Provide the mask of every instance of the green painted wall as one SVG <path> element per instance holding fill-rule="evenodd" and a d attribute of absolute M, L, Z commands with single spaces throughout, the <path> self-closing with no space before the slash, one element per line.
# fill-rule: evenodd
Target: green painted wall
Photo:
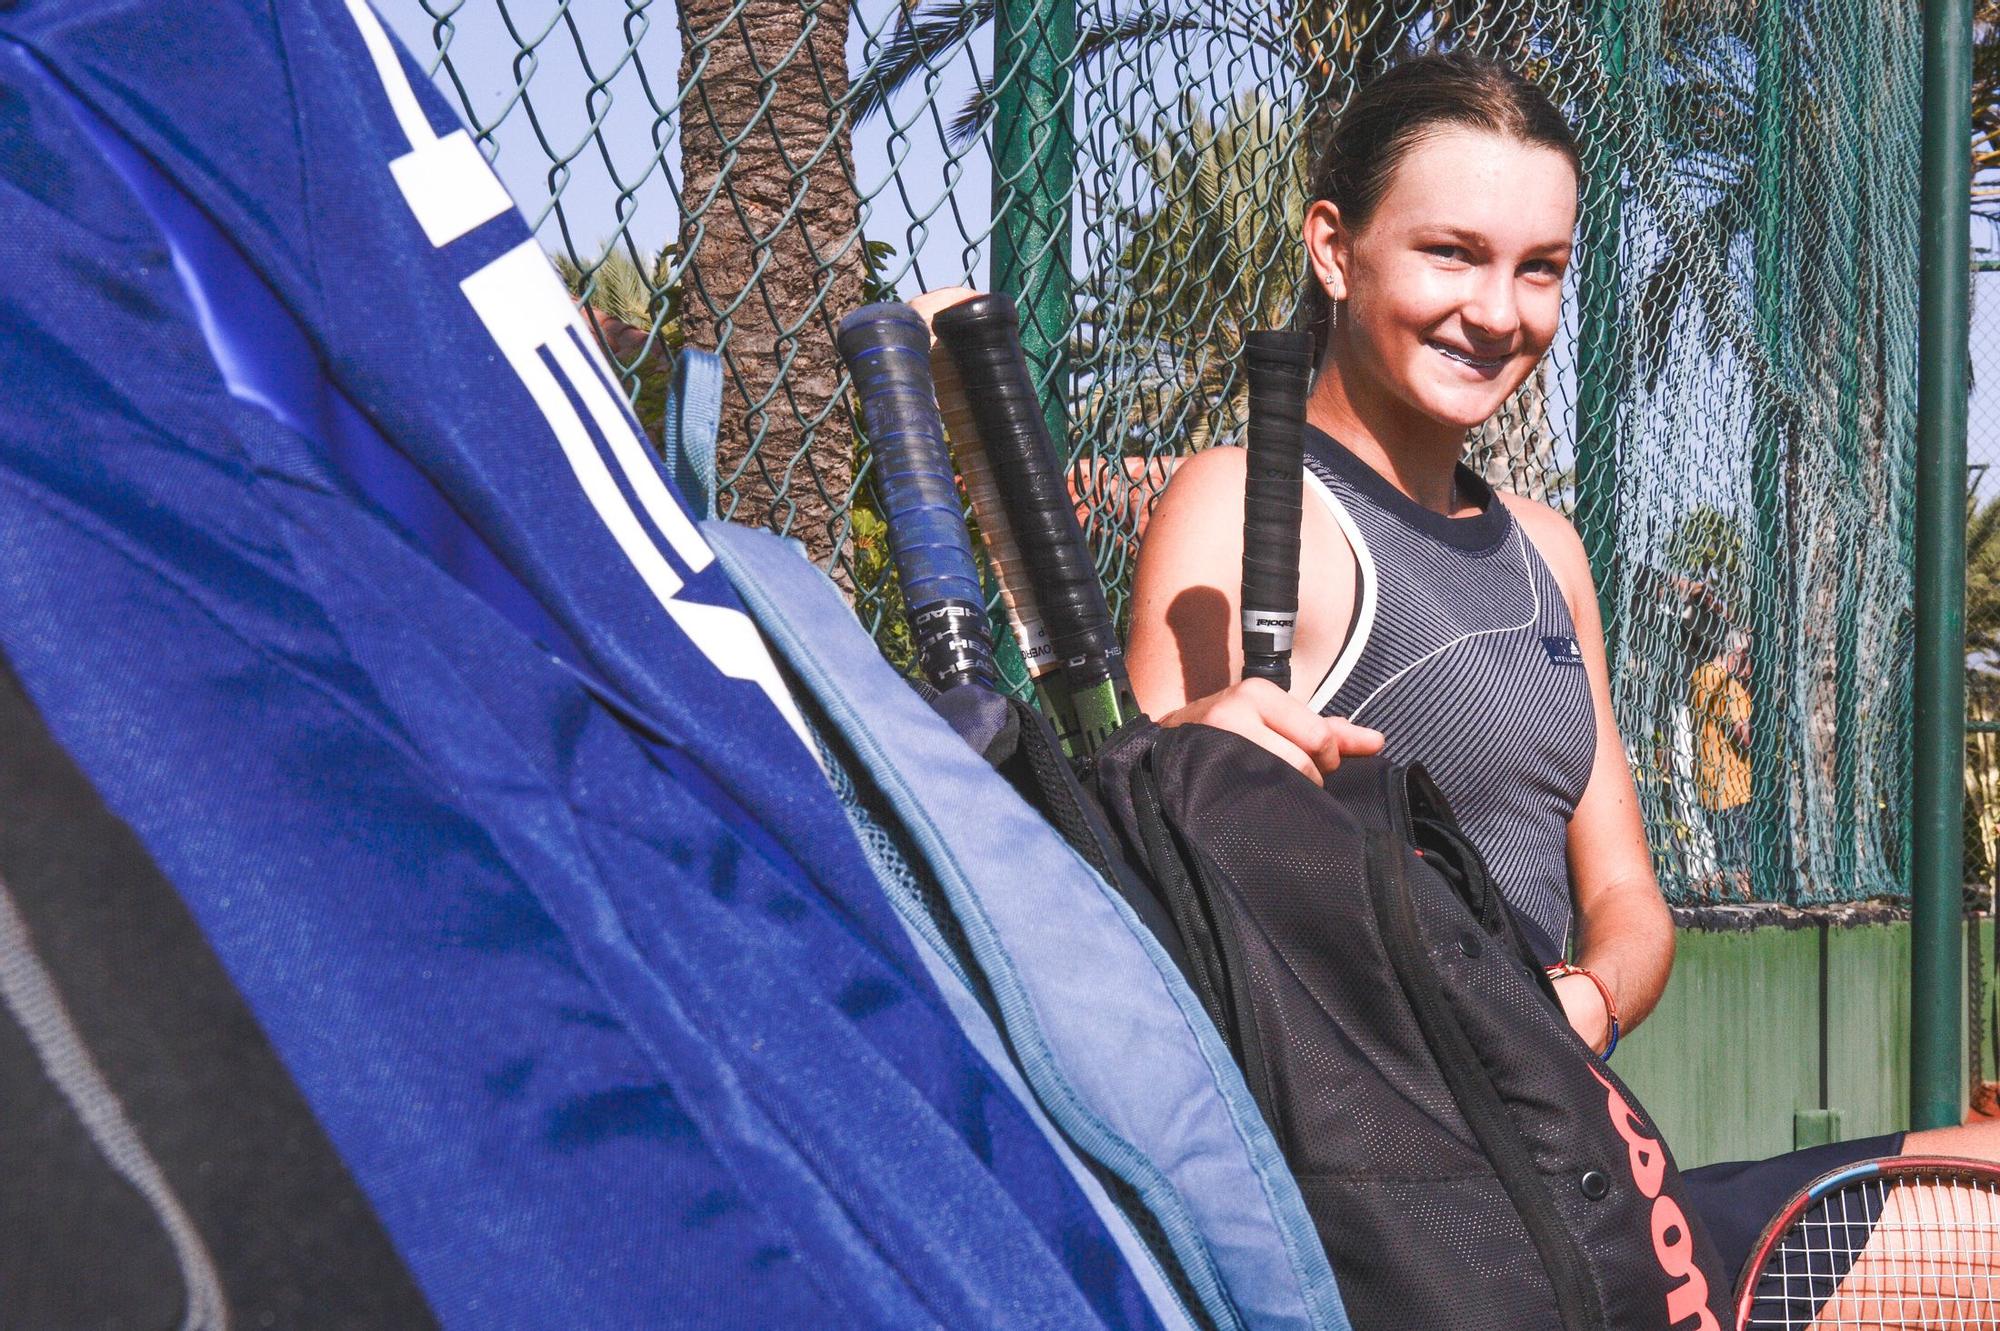
<path fill-rule="evenodd" d="M 1840 1140 L 1906 1128 L 1909 1109 L 1908 1062 L 1910 933 L 1907 922 L 1851 925 L 1812 921 L 1802 925 L 1732 931 L 1680 930 L 1673 979 L 1661 1004 L 1642 1028 L 1621 1044 L 1614 1063 L 1654 1116 L 1683 1168 L 1723 1160 L 1763 1157 L 1824 1140 Z M 1993 954 L 1991 920 L 1981 922 L 1989 965 Z M 1994 1076 L 1989 1021 L 1987 1075 Z"/>

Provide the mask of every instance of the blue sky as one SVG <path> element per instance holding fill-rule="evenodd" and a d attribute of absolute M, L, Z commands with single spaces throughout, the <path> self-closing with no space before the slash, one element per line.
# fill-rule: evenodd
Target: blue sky
<path fill-rule="evenodd" d="M 477 119 L 496 122 L 494 164 L 552 250 L 568 240 L 581 253 L 594 253 L 613 233 L 623 191 L 634 241 L 646 254 L 675 237 L 680 212 L 659 156 L 676 161 L 672 108 L 653 98 L 671 98 L 679 75 L 680 45 L 670 2 L 659 0 L 626 23 L 601 22 L 581 29 L 581 47 L 555 0 L 509 0 L 510 27 L 497 4 L 465 3 L 451 17 L 450 53 Z M 865 232 L 915 259 L 898 284 L 905 294 L 984 273 L 984 254 L 975 244 L 989 220 L 988 163 L 977 145 L 954 164 L 943 125 L 972 87 L 971 57 L 962 56 L 934 76 L 935 95 L 903 125 L 881 116 L 854 132 L 854 170 L 869 203 Z M 1976 278 L 1971 347 L 1976 387 L 1970 404 L 1969 460 L 1993 466 L 1983 492 L 2000 495 L 2000 272 Z M 434 60 L 433 21 L 420 0 L 375 0 L 387 20 L 421 60 Z M 860 0 L 850 34 L 849 67 L 864 64 L 867 46 L 897 12 L 893 0 Z M 1143 90 L 1154 106 L 1171 102 L 1176 71 L 1171 60 L 1142 73 L 1153 82 Z M 552 154 L 572 159 L 559 171 L 561 208 L 549 208 Z M 1975 222 L 1974 240 L 2000 258 L 2000 232 Z M 516 99 L 516 69 L 529 73 L 535 117 Z M 590 141 L 590 115 L 602 119 L 610 160 Z M 636 35 L 640 61 L 624 60 L 629 32 Z M 610 17 L 612 0 L 596 0 L 588 13 Z M 592 98 L 593 80 L 606 86 Z"/>
<path fill-rule="evenodd" d="M 596 250 L 614 233 L 621 193 L 631 192 L 625 206 L 635 244 L 648 253 L 676 236 L 679 206 L 663 169 L 654 163 L 656 139 L 665 144 L 665 160 L 676 161 L 670 99 L 679 76 L 681 46 L 671 3 L 659 0 L 627 24 L 601 21 L 572 30 L 554 0 L 510 0 L 504 20 L 496 4 L 466 3 L 451 15 L 448 51 L 478 121 L 493 126 L 494 166 L 552 249 L 562 244 L 564 221 L 579 252 Z M 983 270 L 983 257 L 966 255 L 963 235 L 983 233 L 989 218 L 988 161 L 977 144 L 953 163 L 943 124 L 974 86 L 971 62 L 963 56 L 933 75 L 940 112 L 904 111 L 911 124 L 883 115 L 854 130 L 853 146 L 857 183 L 871 200 L 863 226 L 870 238 L 892 242 L 901 256 L 916 252 L 916 266 L 901 284 L 906 295 Z M 461 99 L 435 58 L 434 21 L 420 0 L 375 0 L 386 21 L 435 74 L 455 106 Z M 896 14 L 895 3 L 861 0 L 850 26 L 849 67 L 865 64 L 868 46 Z M 573 156 L 561 173 L 560 211 L 544 206 L 551 190 L 550 159 Z M 602 120 L 610 161 L 589 140 L 592 114 Z M 517 69 L 525 70 L 535 118 L 517 98 Z M 609 18 L 615 11 L 610 0 L 594 0 L 603 8 L 575 9 Z M 924 196 L 905 197 L 896 187 L 898 177 Z M 624 59 L 636 43 L 637 61 Z"/>

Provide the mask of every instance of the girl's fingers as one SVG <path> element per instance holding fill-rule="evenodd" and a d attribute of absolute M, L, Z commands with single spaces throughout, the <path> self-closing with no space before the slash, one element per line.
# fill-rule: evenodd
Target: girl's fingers
<path fill-rule="evenodd" d="M 1227 730 L 1251 741 L 1321 785 L 1323 772 L 1337 768 L 1343 757 L 1377 753 L 1385 742 L 1381 733 L 1339 718 L 1323 718 L 1267 680 L 1253 679 L 1239 682 L 1160 719 L 1163 725 L 1198 723 Z"/>
<path fill-rule="evenodd" d="M 1326 718 L 1314 718 L 1321 723 L 1317 729 L 1317 740 L 1309 746 L 1302 745 L 1322 772 L 1337 769 L 1344 757 L 1372 754 L 1380 750 L 1384 739 L 1379 733 L 1346 723 L 1336 723 Z"/>
<path fill-rule="evenodd" d="M 1267 681 L 1245 681 L 1242 686 L 1247 692 L 1253 684 L 1263 686 L 1254 692 L 1261 718 L 1267 726 L 1303 751 L 1320 772 L 1336 769 L 1343 757 L 1373 754 L 1382 749 L 1384 738 L 1381 733 L 1340 718 L 1324 718 Z"/>
<path fill-rule="evenodd" d="M 1334 742 L 1343 756 L 1365 756 L 1381 752 L 1386 740 L 1382 732 L 1353 723 L 1344 718 L 1324 718 L 1332 729 Z"/>

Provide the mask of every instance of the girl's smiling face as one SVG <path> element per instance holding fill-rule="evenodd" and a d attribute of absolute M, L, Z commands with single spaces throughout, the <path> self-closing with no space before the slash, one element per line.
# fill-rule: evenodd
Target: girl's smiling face
<path fill-rule="evenodd" d="M 1563 280 L 1571 259 L 1579 183 L 1569 159 L 1554 149 L 1479 129 L 1446 128 L 1424 137 L 1405 153 L 1373 211 L 1357 231 L 1346 228 L 1333 204 L 1318 201 L 1307 211 L 1306 240 L 1318 277 L 1342 306 L 1333 343 L 1349 398 L 1461 432 L 1487 420 L 1523 382 L 1550 346 L 1559 323 Z"/>

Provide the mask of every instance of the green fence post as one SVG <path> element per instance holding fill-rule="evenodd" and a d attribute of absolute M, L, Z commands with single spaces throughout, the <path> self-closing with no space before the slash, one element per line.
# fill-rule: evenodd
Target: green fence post
<path fill-rule="evenodd" d="M 1574 522 L 1586 551 L 1597 588 L 1609 659 L 1616 663 L 1616 635 L 1623 618 L 1616 610 L 1614 555 L 1616 550 L 1618 413 L 1623 377 L 1623 348 L 1619 315 L 1623 156 L 1617 151 L 1616 119 L 1627 56 L 1623 0 L 1600 0 L 1595 9 L 1595 30 L 1605 77 L 1604 100 L 1590 112 L 1586 132 L 1587 163 L 1582 224 L 1577 358 L 1578 418 L 1575 448 Z"/>
<path fill-rule="evenodd" d="M 1038 388 L 1049 430 L 1059 449 L 1068 448 L 1068 333 L 1073 316 L 1070 212 L 1075 170 L 1071 61 L 1076 48 L 1076 0 L 999 0 L 995 20 L 993 69 L 996 86 L 993 128 L 992 198 L 995 226 L 990 272 L 991 288 L 1011 294 L 1019 304 L 1023 350 Z"/>
<path fill-rule="evenodd" d="M 1751 780 L 1754 835 L 1751 871 L 1755 897 L 1788 901 L 1794 898 L 1791 807 L 1788 772 L 1790 626 L 1793 589 L 1784 569 L 1791 556 L 1787 507 L 1787 443 L 1785 306 L 1787 275 L 1783 189 L 1788 145 L 1785 6 L 1775 0 L 1759 0 L 1756 27 L 1753 285 L 1756 340 L 1767 369 L 1765 389 L 1756 395 L 1751 487 L 1761 579 L 1751 590 Z"/>
<path fill-rule="evenodd" d="M 1964 539 L 1969 321 L 1971 5 L 1968 0 L 1928 0 L 1923 7 L 1924 58 L 1918 407 L 1914 560 L 1916 636 L 1913 676 L 1911 1107 L 1914 1128 L 1933 1128 L 1961 1121 L 1960 1025 L 1964 721 Z"/>

